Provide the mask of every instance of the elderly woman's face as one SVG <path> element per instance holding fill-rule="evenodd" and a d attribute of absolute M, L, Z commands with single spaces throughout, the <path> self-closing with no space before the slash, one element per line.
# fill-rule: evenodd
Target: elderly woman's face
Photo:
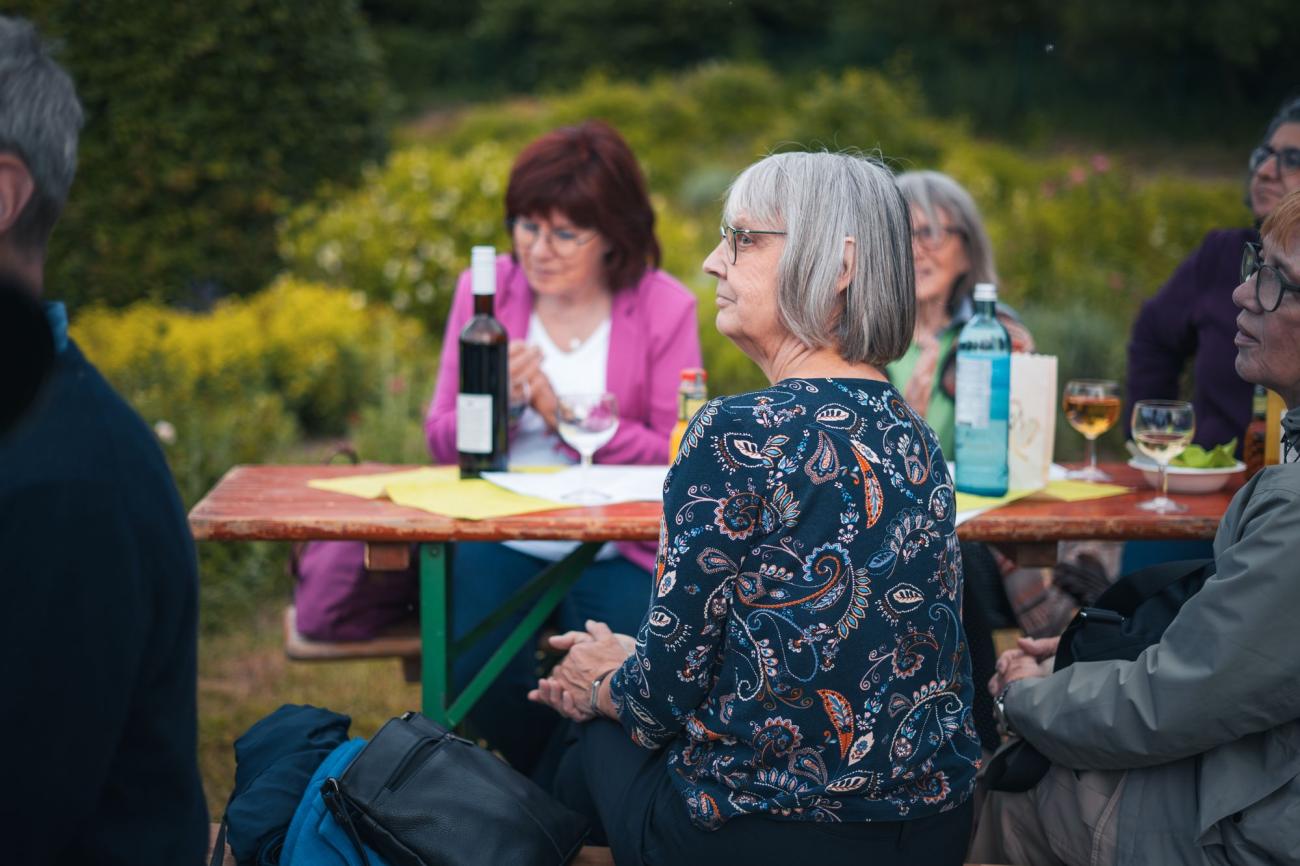
<path fill-rule="evenodd" d="M 964 233 L 946 209 L 934 208 L 938 220 L 932 223 L 919 207 L 911 207 L 913 241 L 912 249 L 914 258 L 916 281 L 916 298 L 918 305 L 946 302 L 959 277 L 971 268 Z"/>
<path fill-rule="evenodd" d="M 1267 217 L 1278 203 L 1289 193 L 1300 188 L 1300 170 L 1289 169 L 1278 156 L 1270 156 L 1259 165 L 1251 176 L 1249 194 L 1252 211 L 1259 220 Z M 1272 135 L 1266 145 L 1275 154 L 1280 154 L 1287 149 L 1300 149 L 1300 123 L 1283 123 Z"/>
<path fill-rule="evenodd" d="M 731 245 L 724 237 L 703 263 L 704 270 L 717 279 L 716 298 L 717 310 L 715 321 L 718 331 L 733 341 L 752 358 L 767 346 L 779 341 L 785 330 L 781 323 L 777 301 L 778 265 L 785 246 L 785 236 L 772 234 L 750 234 L 738 232 L 736 238 L 736 257 L 733 263 Z M 756 224 L 741 213 L 736 219 L 736 229 L 779 231 L 784 227 Z"/>
<path fill-rule="evenodd" d="M 604 257 L 610 248 L 608 241 L 597 230 L 577 227 L 563 214 L 555 212 L 544 216 L 522 216 L 514 220 L 512 231 L 513 247 L 530 286 L 537 294 L 563 296 L 598 286 L 607 290 Z"/>
<path fill-rule="evenodd" d="M 1291 408 L 1300 404 L 1300 292 L 1283 291 L 1279 306 L 1272 312 L 1265 312 L 1256 298 L 1256 277 L 1252 276 L 1240 284 L 1233 292 L 1233 301 L 1241 310 L 1237 318 L 1237 333 L 1234 341 L 1238 351 L 1235 363 L 1236 371 L 1245 381 L 1266 386 L 1280 394 Z M 1263 241 L 1263 263 L 1278 268 L 1283 278 L 1293 284 L 1300 284 L 1300 232 L 1293 232 L 1284 244 L 1266 236 Z"/>

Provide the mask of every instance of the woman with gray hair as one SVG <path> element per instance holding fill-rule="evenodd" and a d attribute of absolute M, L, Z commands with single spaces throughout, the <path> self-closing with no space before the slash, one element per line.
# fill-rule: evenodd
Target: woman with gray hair
<path fill-rule="evenodd" d="M 973 689 L 959 610 L 961 583 L 952 480 L 933 432 L 888 382 L 883 367 L 904 352 L 911 337 L 915 305 L 907 207 L 886 167 L 847 153 L 785 153 L 767 157 L 742 173 L 729 190 L 718 244 L 703 265 L 717 280 L 717 328 L 760 366 L 773 385 L 763 390 L 710 401 L 694 418 L 665 484 L 664 519 L 650 605 L 636 637 L 614 635 L 601 622 L 552 639 L 568 655 L 531 695 L 576 721 L 576 742 L 561 762 L 556 792 L 600 827 L 618 864 L 788 864 L 800 857 L 844 862 L 959 864 L 964 853 L 980 747 L 969 716 Z"/>
<path fill-rule="evenodd" d="M 972 293 L 976 282 L 998 283 L 994 253 L 977 206 L 968 192 L 950 176 L 934 171 L 914 171 L 900 175 L 897 182 L 910 208 L 915 266 L 916 317 L 912 344 L 902 357 L 888 366 L 888 374 L 914 408 L 923 415 L 936 432 L 945 455 L 953 455 L 955 427 L 956 336 L 973 315 Z M 998 313 L 1011 338 L 1013 351 L 1033 351 L 1033 339 L 1010 308 L 999 304 Z"/>

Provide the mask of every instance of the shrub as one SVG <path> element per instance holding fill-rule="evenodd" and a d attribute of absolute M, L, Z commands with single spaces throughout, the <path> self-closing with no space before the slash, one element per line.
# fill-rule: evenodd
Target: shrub
<path fill-rule="evenodd" d="M 34 19 L 46 37 L 64 42 L 62 60 L 75 78 L 88 118 L 82 139 L 78 179 L 51 248 L 48 282 L 66 300 L 121 305 L 138 299 L 202 301 L 204 295 L 260 290 L 278 270 L 274 232 L 275 218 L 288 205 L 310 194 L 322 179 L 354 180 L 363 162 L 383 154 L 386 97 L 377 54 L 354 0 L 233 0 L 223 3 L 157 3 L 123 0 L 79 4 L 56 0 L 20 0 L 10 12 Z"/>
<path fill-rule="evenodd" d="M 209 314 L 186 313 L 143 301 L 121 311 L 95 306 L 74 316 L 71 332 L 88 356 L 159 435 L 186 508 L 193 506 L 232 465 L 320 458 L 302 456 L 302 432 L 338 432 L 389 400 L 394 360 L 400 358 L 412 377 L 431 377 L 437 347 L 426 342 L 420 325 L 356 294 L 285 278 L 250 299 L 225 299 Z M 213 628 L 245 615 L 280 584 L 285 555 L 284 546 L 207 544 L 199 547 L 203 577 L 201 610 L 205 628 Z M 409 455 L 365 454 L 372 459 L 412 459 Z"/>

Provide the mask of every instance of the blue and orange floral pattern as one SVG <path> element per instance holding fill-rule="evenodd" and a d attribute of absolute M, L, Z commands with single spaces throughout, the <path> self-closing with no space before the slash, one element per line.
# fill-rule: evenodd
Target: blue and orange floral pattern
<path fill-rule="evenodd" d="M 762 391 L 711 401 L 695 415 L 666 483 L 655 594 L 637 637 L 637 649 L 610 683 L 622 724 L 640 746 L 670 748 L 668 767 L 695 824 L 710 829 L 737 815 L 759 813 L 790 820 L 835 821 L 895 820 L 932 814 L 964 803 L 973 788 L 981 752 L 970 714 L 973 685 L 960 617 L 961 563 L 955 530 L 953 484 L 933 433 L 888 383 L 868 379 L 788 380 Z"/>

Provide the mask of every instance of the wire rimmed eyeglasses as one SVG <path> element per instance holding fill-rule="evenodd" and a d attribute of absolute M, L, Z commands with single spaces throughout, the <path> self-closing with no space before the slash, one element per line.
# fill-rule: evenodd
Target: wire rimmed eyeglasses
<path fill-rule="evenodd" d="M 539 236 L 544 237 L 552 250 L 557 256 L 566 257 L 575 253 L 577 249 L 591 241 L 599 233 L 595 231 L 581 231 L 569 228 L 545 226 L 538 221 L 521 217 L 507 219 L 506 224 L 517 247 L 531 247 Z"/>
<path fill-rule="evenodd" d="M 1246 244 L 1243 254 L 1241 269 L 1242 283 L 1254 277 L 1256 301 L 1265 312 L 1272 312 L 1279 308 L 1284 291 L 1300 293 L 1300 286 L 1285 279 L 1277 267 L 1265 263 L 1261 244 L 1251 242 Z"/>
<path fill-rule="evenodd" d="M 743 248 L 751 248 L 756 242 L 752 235 L 777 235 L 782 236 L 786 235 L 787 231 L 750 229 L 734 227 L 723 221 L 720 225 L 720 236 L 727 244 L 730 254 L 730 264 L 736 264 L 739 250 Z"/>

